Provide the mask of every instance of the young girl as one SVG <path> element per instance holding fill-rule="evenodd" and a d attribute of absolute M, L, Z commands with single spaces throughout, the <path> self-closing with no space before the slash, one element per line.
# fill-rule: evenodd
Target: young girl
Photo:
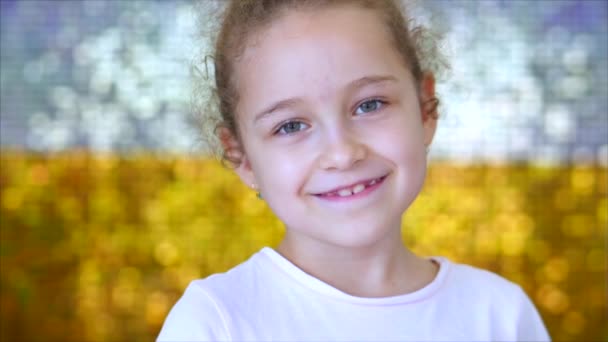
<path fill-rule="evenodd" d="M 439 257 L 426 258 L 415 255 L 401 243 L 401 217 L 420 192 L 426 173 L 426 154 L 437 125 L 437 105 L 432 74 L 423 68 L 425 57 L 419 43 L 419 31 L 410 28 L 399 6 L 391 0 L 237 0 L 229 2 L 215 48 L 215 81 L 222 121 L 217 131 L 227 157 L 244 183 L 256 190 L 286 226 L 286 235 L 276 250 L 266 247 L 230 271 L 192 282 L 168 316 L 157 341 L 477 341 L 550 340 L 545 327 L 532 303 L 520 287 L 494 274 Z"/>

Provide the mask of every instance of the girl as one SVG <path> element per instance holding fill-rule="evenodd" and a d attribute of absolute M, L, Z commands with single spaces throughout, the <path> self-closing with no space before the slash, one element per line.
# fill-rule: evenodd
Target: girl
<path fill-rule="evenodd" d="M 228 5 L 215 47 L 215 83 L 222 120 L 217 130 L 226 155 L 243 181 L 257 191 L 286 226 L 286 235 L 276 250 L 266 247 L 228 272 L 192 282 L 166 319 L 157 341 L 422 341 L 546 340 L 550 339 L 537 311 L 520 287 L 494 274 L 439 257 L 418 257 L 401 244 L 401 217 L 420 192 L 426 174 L 426 152 L 434 136 L 437 123 L 437 102 L 432 74 L 423 68 L 424 56 L 418 40 L 420 32 L 408 27 L 408 20 L 393 0 L 234 0 Z"/>

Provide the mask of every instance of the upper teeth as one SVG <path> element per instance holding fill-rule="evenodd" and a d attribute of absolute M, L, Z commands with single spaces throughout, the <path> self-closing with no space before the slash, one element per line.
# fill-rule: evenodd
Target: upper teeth
<path fill-rule="evenodd" d="M 342 189 L 336 192 L 338 196 L 343 197 L 350 196 L 361 192 L 368 186 L 369 186 L 373 185 L 377 183 L 377 179 L 375 179 L 365 184 L 360 183 L 350 188 L 348 188 Z"/>
<path fill-rule="evenodd" d="M 341 189 L 343 190 L 339 190 L 338 193 L 339 196 L 343 197 L 352 195 L 352 193 L 350 189 Z"/>
<path fill-rule="evenodd" d="M 354 189 L 352 190 L 354 194 L 358 193 L 364 190 L 365 189 L 365 185 L 361 184 L 359 184 L 352 188 Z"/>

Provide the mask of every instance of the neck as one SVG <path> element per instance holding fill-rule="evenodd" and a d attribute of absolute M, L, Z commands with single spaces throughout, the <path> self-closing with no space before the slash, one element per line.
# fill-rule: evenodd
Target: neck
<path fill-rule="evenodd" d="M 386 297 L 409 293 L 413 292 L 425 286 L 433 280 L 437 272 L 437 266 L 430 261 L 416 256 L 402 244 L 400 230 L 395 230 L 396 234 L 374 244 L 366 246 L 341 246 L 315 241 L 308 241 L 304 243 L 301 235 L 294 239 L 288 228 L 285 238 L 278 247 L 277 251 L 306 273 L 350 295 L 361 297 Z"/>

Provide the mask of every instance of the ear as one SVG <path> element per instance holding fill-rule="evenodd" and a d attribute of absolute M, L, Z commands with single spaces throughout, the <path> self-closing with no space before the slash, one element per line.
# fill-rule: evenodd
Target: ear
<path fill-rule="evenodd" d="M 423 128 L 424 128 L 424 143 L 426 147 L 429 147 L 433 140 L 437 126 L 438 115 L 437 108 L 439 101 L 436 96 L 435 89 L 435 79 L 433 73 L 424 73 L 420 85 L 420 103 Z"/>
<path fill-rule="evenodd" d="M 238 138 L 226 127 L 217 127 L 218 135 L 227 160 L 231 165 L 234 170 L 244 183 L 249 187 L 256 187 L 258 186 L 250 163 L 243 148 L 240 143 Z"/>

